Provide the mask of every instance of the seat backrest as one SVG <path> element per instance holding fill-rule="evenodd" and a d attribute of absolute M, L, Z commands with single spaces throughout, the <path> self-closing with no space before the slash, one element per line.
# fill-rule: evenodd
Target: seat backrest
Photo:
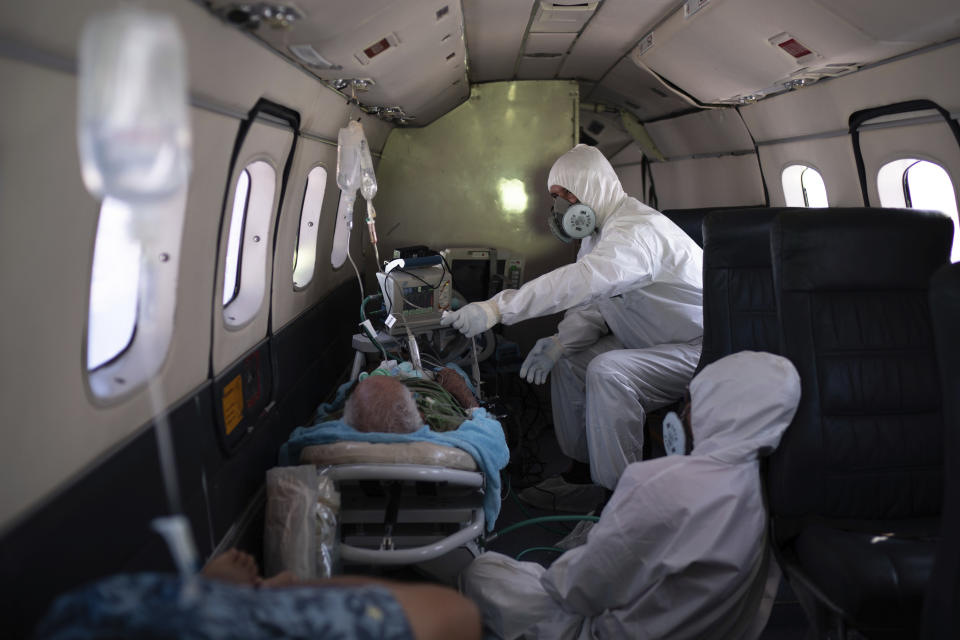
<path fill-rule="evenodd" d="M 947 261 L 953 233 L 951 220 L 941 213 L 912 210 L 854 208 L 786 212 L 776 217 L 771 232 L 774 284 L 781 337 L 781 353 L 793 362 L 801 377 L 802 395 L 796 416 L 770 460 L 768 472 L 769 505 L 781 540 L 788 536 L 793 524 L 810 517 L 849 520 L 918 518 L 939 515 L 942 495 L 942 466 L 940 389 L 927 294 L 931 274 Z"/>
<path fill-rule="evenodd" d="M 940 539 L 932 576 L 926 594 L 923 638 L 956 638 L 960 633 L 960 610 L 956 606 L 960 593 L 960 545 L 956 544 L 960 537 L 960 263 L 940 267 L 931 280 L 929 296 L 941 379 L 944 418 L 945 496 Z"/>
<path fill-rule="evenodd" d="M 714 211 L 731 210 L 741 210 L 759 207 L 763 205 L 758 205 L 755 207 L 748 206 L 740 207 L 716 207 L 681 209 L 669 209 L 660 211 L 678 226 L 700 246 L 703 247 L 702 223 L 706 215 Z"/>
<path fill-rule="evenodd" d="M 779 352 L 779 339 L 770 252 L 770 230 L 773 219 L 781 212 L 794 210 L 789 208 L 750 208 L 711 211 L 703 220 L 703 298 L 704 332 L 702 352 L 698 370 L 724 356 L 743 350 Z"/>

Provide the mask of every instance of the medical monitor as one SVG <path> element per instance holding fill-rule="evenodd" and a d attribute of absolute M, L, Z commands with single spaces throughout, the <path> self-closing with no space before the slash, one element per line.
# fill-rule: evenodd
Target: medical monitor
<path fill-rule="evenodd" d="M 484 301 L 501 290 L 519 288 L 522 283 L 524 262 L 523 258 L 506 250 L 493 248 L 448 248 L 441 252 L 446 260 L 452 275 L 453 288 L 469 302 Z"/>
<path fill-rule="evenodd" d="M 389 316 L 390 333 L 395 336 L 404 333 L 408 327 L 413 333 L 438 328 L 443 311 L 449 309 L 451 297 L 451 275 L 443 264 L 422 267 L 410 268 L 394 268 L 388 274 L 376 273 L 384 300 L 384 304 Z"/>

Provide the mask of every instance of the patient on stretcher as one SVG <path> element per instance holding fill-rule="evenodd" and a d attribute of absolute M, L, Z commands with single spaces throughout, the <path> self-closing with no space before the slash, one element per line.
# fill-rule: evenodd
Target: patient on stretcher
<path fill-rule="evenodd" d="M 344 408 L 344 421 L 359 432 L 411 433 L 420 429 L 424 423 L 413 395 L 407 387 L 394 377 L 377 375 L 368 377 L 358 382 L 346 400 Z"/>
<path fill-rule="evenodd" d="M 376 452 L 377 458 L 355 459 L 356 451 L 339 451 L 340 461 L 333 462 L 326 452 L 321 456 L 314 455 L 317 446 L 338 443 L 408 444 L 424 443 L 442 446 L 430 450 L 430 459 L 440 461 L 439 466 L 447 466 L 448 454 L 438 457 L 438 450 L 452 447 L 466 453 L 472 461 L 468 469 L 481 471 L 484 478 L 483 504 L 487 529 L 492 529 L 500 509 L 500 471 L 509 461 L 509 453 L 503 428 L 497 420 L 476 404 L 473 392 L 462 373 L 452 368 L 441 371 L 436 382 L 418 376 L 405 379 L 389 375 L 370 375 L 358 383 L 346 383 L 340 387 L 334 400 L 318 407 L 316 424 L 295 429 L 279 452 L 278 461 L 281 466 L 304 464 L 354 464 L 361 461 L 376 464 L 391 463 L 381 457 L 382 450 Z M 397 385 L 404 391 L 412 392 L 419 412 L 415 428 L 409 405 L 402 411 L 397 410 L 398 399 L 403 397 Z M 438 462 L 415 462 L 407 455 L 404 463 L 434 465 Z M 465 467 L 449 465 L 452 469 Z"/>

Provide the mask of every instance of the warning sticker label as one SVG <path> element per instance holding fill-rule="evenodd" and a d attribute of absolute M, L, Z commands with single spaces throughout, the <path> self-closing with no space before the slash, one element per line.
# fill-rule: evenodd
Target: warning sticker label
<path fill-rule="evenodd" d="M 224 387 L 222 401 L 223 412 L 226 434 L 229 435 L 243 419 L 243 397 L 241 376 L 239 374 Z"/>
<path fill-rule="evenodd" d="M 800 58 L 813 53 L 803 45 L 794 39 L 792 38 L 778 44 L 779 47 L 795 58 Z"/>

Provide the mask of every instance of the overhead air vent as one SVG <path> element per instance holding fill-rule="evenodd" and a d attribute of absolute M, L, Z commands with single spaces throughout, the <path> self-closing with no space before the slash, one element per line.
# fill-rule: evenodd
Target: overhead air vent
<path fill-rule="evenodd" d="M 598 2 L 583 2 L 556 0 L 541 0 L 530 29 L 531 33 L 579 33 L 597 9 Z"/>
<path fill-rule="evenodd" d="M 361 64 L 366 65 L 370 63 L 373 58 L 381 54 L 398 46 L 400 42 L 399 39 L 395 33 L 390 33 L 362 50 L 354 53 L 354 56 Z"/>

